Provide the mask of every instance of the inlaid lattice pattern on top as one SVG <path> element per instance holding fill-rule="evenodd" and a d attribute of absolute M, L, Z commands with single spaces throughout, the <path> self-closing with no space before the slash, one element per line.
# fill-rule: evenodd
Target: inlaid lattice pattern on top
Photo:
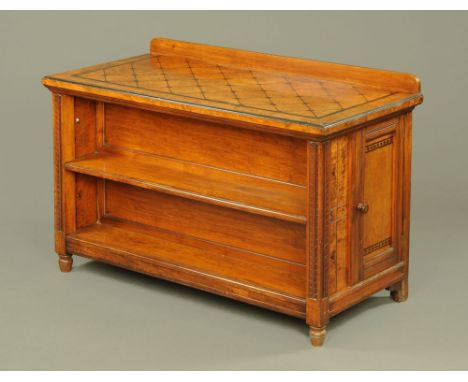
<path fill-rule="evenodd" d="M 159 93 L 161 97 L 172 95 L 187 98 L 195 103 L 226 108 L 233 107 L 237 110 L 255 114 L 270 113 L 287 116 L 296 116 L 317 119 L 377 100 L 392 95 L 390 91 L 371 87 L 275 72 L 267 72 L 223 66 L 184 57 L 153 55 L 132 61 L 82 73 L 76 76 L 87 79 L 132 88 L 136 91 L 139 89 Z"/>

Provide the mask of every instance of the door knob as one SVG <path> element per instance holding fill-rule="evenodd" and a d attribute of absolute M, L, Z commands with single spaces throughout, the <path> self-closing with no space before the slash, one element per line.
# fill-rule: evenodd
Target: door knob
<path fill-rule="evenodd" d="M 358 203 L 358 206 L 357 204 L 356 209 L 362 213 L 367 213 L 369 208 L 369 205 L 365 203 Z"/>

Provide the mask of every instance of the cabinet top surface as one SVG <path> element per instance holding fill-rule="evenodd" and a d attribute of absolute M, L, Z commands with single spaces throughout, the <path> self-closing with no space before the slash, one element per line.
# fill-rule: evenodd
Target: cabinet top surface
<path fill-rule="evenodd" d="M 270 124 L 287 128 L 297 125 L 322 129 L 372 113 L 382 112 L 387 109 L 416 105 L 422 101 L 418 79 L 413 75 L 315 61 L 297 59 L 155 38 L 151 45 L 151 53 L 135 57 L 44 77 L 43 82 L 46 86 L 60 90 L 68 90 L 120 99 L 130 96 L 133 101 L 231 119 L 238 119 L 260 124 Z"/>

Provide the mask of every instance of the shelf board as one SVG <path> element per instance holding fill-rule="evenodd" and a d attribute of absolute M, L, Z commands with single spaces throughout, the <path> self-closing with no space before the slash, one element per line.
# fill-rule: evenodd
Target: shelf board
<path fill-rule="evenodd" d="M 106 150 L 84 158 L 66 163 L 67 170 L 161 192 L 175 195 L 212 204 L 302 224 L 306 222 L 305 212 L 306 208 L 306 187 L 266 178 L 259 177 L 170 158 L 127 151 Z"/>
<path fill-rule="evenodd" d="M 67 252 L 117 263 L 119 259 L 127 258 L 131 265 L 143 262 L 155 263 L 166 267 L 172 266 L 182 270 L 189 270 L 214 278 L 220 278 L 255 288 L 262 288 L 281 295 L 296 298 L 303 298 L 305 294 L 305 266 L 279 259 L 254 253 L 237 248 L 225 246 L 168 230 L 164 230 L 125 220 L 117 219 L 110 217 L 104 217 L 100 222 L 80 229 L 72 234 L 67 235 Z"/>

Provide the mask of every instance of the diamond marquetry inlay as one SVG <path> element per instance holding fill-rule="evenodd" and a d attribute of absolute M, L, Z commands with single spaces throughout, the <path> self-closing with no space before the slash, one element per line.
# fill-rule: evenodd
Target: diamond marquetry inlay
<path fill-rule="evenodd" d="M 86 72 L 74 76 L 98 82 L 103 86 L 118 85 L 135 92 L 171 100 L 178 96 L 195 104 L 234 110 L 242 112 L 286 118 L 300 117 L 315 120 L 393 95 L 390 91 L 372 87 L 276 72 L 269 72 L 223 66 L 188 58 L 175 56 L 152 55 Z"/>

